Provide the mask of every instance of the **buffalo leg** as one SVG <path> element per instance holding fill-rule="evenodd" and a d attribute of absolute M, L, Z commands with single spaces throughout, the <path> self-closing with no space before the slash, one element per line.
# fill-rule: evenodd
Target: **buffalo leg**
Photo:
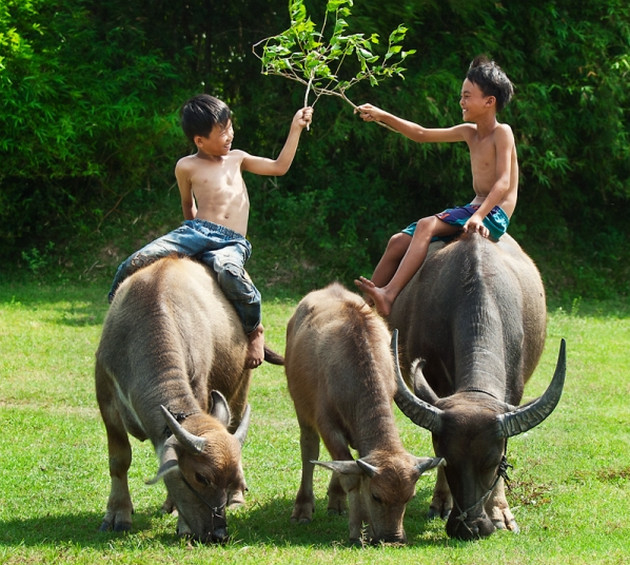
<path fill-rule="evenodd" d="M 496 529 L 505 529 L 519 533 L 519 528 L 509 507 L 505 494 L 504 483 L 503 479 L 500 479 L 492 495 L 486 504 L 485 510 Z"/>
<path fill-rule="evenodd" d="M 127 473 L 131 463 L 131 448 L 126 430 L 119 414 L 114 407 L 111 398 L 102 384 L 104 380 L 103 375 L 98 372 L 102 370 L 97 365 L 97 399 L 106 430 L 108 447 L 111 488 L 106 513 L 100 527 L 100 531 L 126 531 L 131 529 L 133 508 L 128 486 Z"/>
<path fill-rule="evenodd" d="M 345 512 L 346 508 L 346 492 L 341 483 L 339 474 L 334 472 L 333 471 L 328 488 L 328 507 L 327 509 L 329 514 L 341 514 Z"/>
<path fill-rule="evenodd" d="M 348 500 L 349 534 L 349 539 L 352 544 L 360 544 L 361 536 L 361 532 L 364 514 L 360 491 L 361 484 L 360 479 L 357 475 L 340 475 L 339 482 L 344 491 L 347 495 Z"/>
<path fill-rule="evenodd" d="M 291 518 L 291 522 L 308 523 L 312 520 L 315 502 L 313 490 L 313 481 L 314 465 L 311 461 L 317 460 L 319 456 L 319 435 L 313 428 L 307 425 L 300 424 L 300 441 L 302 464 L 301 484 L 297 494 Z"/>
<path fill-rule="evenodd" d="M 437 473 L 437 478 L 432 499 L 430 506 L 428 515 L 431 519 L 439 517 L 445 520 L 449 517 L 453 506 L 452 498 L 445 473 L 442 467 L 439 467 Z"/>

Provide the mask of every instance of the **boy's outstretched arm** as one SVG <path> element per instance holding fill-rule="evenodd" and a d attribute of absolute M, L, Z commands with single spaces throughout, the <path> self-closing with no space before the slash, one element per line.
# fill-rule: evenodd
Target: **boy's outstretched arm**
<path fill-rule="evenodd" d="M 465 141 L 466 132 L 472 128 L 467 124 L 461 124 L 448 128 L 427 128 L 417 123 L 407 120 L 401 118 L 368 103 L 358 106 L 356 110 L 364 121 L 369 122 L 381 122 L 415 142 L 421 143 L 436 142 L 454 142 Z"/>
<path fill-rule="evenodd" d="M 310 124 L 312 120 L 313 111 L 312 107 L 304 107 L 296 112 L 293 118 L 287 139 L 280 153 L 276 159 L 267 158 L 249 155 L 244 158 L 242 164 L 242 170 L 260 175 L 273 176 L 283 176 L 289 169 L 295 156 L 301 134 L 304 128 Z"/>

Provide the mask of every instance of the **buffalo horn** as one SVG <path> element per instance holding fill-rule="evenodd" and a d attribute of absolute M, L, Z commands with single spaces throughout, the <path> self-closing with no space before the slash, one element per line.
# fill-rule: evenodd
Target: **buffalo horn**
<path fill-rule="evenodd" d="M 439 433 L 442 425 L 442 411 L 412 394 L 405 382 L 401 373 L 398 357 L 398 330 L 394 329 L 391 342 L 391 347 L 394 359 L 395 370 L 397 382 L 397 391 L 394 398 L 396 404 L 403 413 L 412 421 L 419 426 L 428 430 L 433 433 Z"/>
<path fill-rule="evenodd" d="M 417 460 L 416 468 L 420 474 L 425 472 L 436 467 L 445 467 L 446 463 L 445 459 L 440 457 L 418 457 Z"/>
<path fill-rule="evenodd" d="M 566 372 L 566 342 L 562 338 L 558 358 L 553 378 L 548 388 L 541 397 L 511 411 L 497 416 L 498 433 L 499 437 L 508 438 L 527 431 L 538 425 L 552 413 L 560 399 L 564 384 Z"/>
<path fill-rule="evenodd" d="M 195 435 L 185 429 L 176 419 L 167 408 L 162 405 L 159 405 L 162 411 L 168 427 L 178 441 L 186 450 L 191 452 L 194 454 L 200 454 L 206 446 L 206 439 Z"/>
<path fill-rule="evenodd" d="M 241 447 L 244 445 L 247 435 L 250 422 L 251 411 L 251 407 L 248 403 L 240 423 L 237 429 L 234 433 L 235 438 L 239 441 Z"/>

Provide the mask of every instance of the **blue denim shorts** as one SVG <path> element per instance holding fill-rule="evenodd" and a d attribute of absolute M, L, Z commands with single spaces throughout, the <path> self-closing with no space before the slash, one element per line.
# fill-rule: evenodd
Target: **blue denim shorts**
<path fill-rule="evenodd" d="M 228 299 L 233 305 L 242 321 L 246 334 L 252 331 L 261 323 L 261 296 L 243 267 L 251 255 L 251 244 L 243 235 L 230 229 L 206 220 L 195 219 L 184 221 L 180 227 L 156 239 L 126 259 L 118 268 L 109 295 L 111 300 L 117 288 L 123 280 L 139 269 L 150 264 L 163 257 L 176 253 L 193 257 L 207 265 L 216 273 L 218 283 Z"/>

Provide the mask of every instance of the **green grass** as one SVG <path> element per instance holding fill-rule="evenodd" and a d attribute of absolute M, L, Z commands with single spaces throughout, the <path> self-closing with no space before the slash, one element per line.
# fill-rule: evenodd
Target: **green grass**
<path fill-rule="evenodd" d="M 630 518 L 630 309 L 627 304 L 575 301 L 568 307 L 550 309 L 547 345 L 540 365 L 526 388 L 524 401 L 542 393 L 551 378 L 561 336 L 568 342 L 568 373 L 564 395 L 557 410 L 540 427 L 509 441 L 512 487 L 507 496 L 522 531 L 519 535 L 501 532 L 481 541 L 461 542 L 447 538 L 443 522 L 426 520 L 434 474 L 419 479 L 417 496 L 408 506 L 405 524 L 410 544 L 403 548 L 382 547 L 358 549 L 347 546 L 347 517 L 327 517 L 325 495 L 328 474 L 322 468 L 316 471 L 317 507 L 313 523 L 302 526 L 291 524 L 289 518 L 300 474 L 298 429 L 281 367 L 266 365 L 255 372 L 250 397 L 254 415 L 243 457 L 249 489 L 246 506 L 228 514 L 232 542 L 223 547 L 189 544 L 175 537 L 175 518 L 158 513 L 165 494 L 163 485 L 148 486 L 143 482 L 155 473 L 157 466 L 151 445 L 133 440 L 134 458 L 129 476 L 135 510 L 133 530 L 128 534 L 98 533 L 109 489 L 105 435 L 93 392 L 93 361 L 106 308 L 107 284 L 56 285 L 1 283 L 0 289 L 0 563 L 150 563 L 287 563 L 296 564 L 343 563 L 556 564 L 627 563 L 629 551 Z M 269 345 L 280 352 L 284 350 L 284 329 L 298 298 L 268 298 L 263 307 Z M 397 410 L 398 422 L 406 448 L 419 456 L 431 453 L 429 433 L 412 426 Z"/>

